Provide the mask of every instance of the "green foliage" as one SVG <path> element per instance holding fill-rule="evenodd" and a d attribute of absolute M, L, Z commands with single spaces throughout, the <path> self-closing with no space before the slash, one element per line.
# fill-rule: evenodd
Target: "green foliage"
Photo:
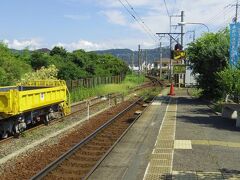
<path fill-rule="evenodd" d="M 189 94 L 194 97 L 199 98 L 201 96 L 202 92 L 202 90 L 198 88 L 189 88 L 188 91 Z"/>
<path fill-rule="evenodd" d="M 43 67 L 40 69 L 36 71 L 24 74 L 23 78 L 20 80 L 23 82 L 34 80 L 57 80 L 58 70 L 54 65 L 51 65 L 47 68 Z"/>
<path fill-rule="evenodd" d="M 71 102 L 75 102 L 81 100 L 91 97 L 105 95 L 111 93 L 122 93 L 126 95 L 127 95 L 129 91 L 145 81 L 145 77 L 143 76 L 138 77 L 137 75 L 127 75 L 124 81 L 120 84 L 113 84 L 101 85 L 96 87 L 90 88 L 80 88 L 76 89 L 71 92 Z"/>
<path fill-rule="evenodd" d="M 239 103 L 240 93 L 240 67 L 233 68 L 229 67 L 227 68 L 226 68 L 222 71 L 217 73 L 218 77 L 218 81 L 221 86 L 221 92 L 225 95 L 223 96 L 231 95 L 237 103 Z"/>
<path fill-rule="evenodd" d="M 71 53 L 67 53 L 63 48 L 55 47 L 50 53 L 49 64 L 54 64 L 59 70 L 58 78 L 66 80 L 73 79 L 77 79 L 89 77 L 94 77 L 109 76 L 118 75 L 122 73 L 124 73 L 124 74 L 128 71 L 128 67 L 124 62 L 113 56 L 109 55 L 97 55 L 96 53 L 90 52 L 85 52 L 84 50 L 80 50 L 74 51 Z"/>
<path fill-rule="evenodd" d="M 121 74 L 125 74 L 128 70 L 128 66 L 121 60 L 113 56 L 109 55 L 98 55 L 92 52 L 86 52 L 83 50 L 79 50 L 72 52 L 67 52 L 64 48 L 60 47 L 54 47 L 50 52 L 46 51 L 34 51 L 32 52 L 27 49 L 20 51 L 10 51 L 4 44 L 0 44 L 0 85 L 9 85 L 14 84 L 20 80 L 21 78 L 25 79 L 29 79 L 33 70 L 34 71 L 43 70 L 40 68 L 47 67 L 54 65 L 58 71 L 57 78 L 59 79 L 68 80 L 72 79 L 72 80 L 90 77 L 101 77 L 112 76 Z M 28 75 L 22 76 L 26 73 L 30 73 Z"/>
<path fill-rule="evenodd" d="M 66 49 L 62 48 L 64 47 L 59 47 L 55 46 L 50 52 L 50 54 L 51 56 L 58 55 L 62 57 L 66 57 L 67 56 L 67 52 Z"/>
<path fill-rule="evenodd" d="M 144 75 L 137 76 L 139 75 L 136 74 L 128 74 L 125 79 L 124 82 L 128 82 L 134 84 L 141 84 L 141 83 L 145 82 L 146 79 Z"/>
<path fill-rule="evenodd" d="M 190 44 L 187 50 L 188 59 L 192 65 L 194 74 L 198 74 L 198 79 L 197 79 L 199 86 L 202 90 L 202 95 L 208 98 L 213 99 L 217 99 L 222 97 L 222 93 L 220 91 L 216 91 L 220 88 L 219 82 L 217 81 L 216 72 L 219 72 L 224 69 L 227 65 L 229 54 L 229 44 L 230 46 L 229 30 L 225 29 L 224 31 L 220 31 L 216 33 L 209 33 L 205 34 L 200 38 L 194 42 Z"/>
<path fill-rule="evenodd" d="M 33 52 L 30 58 L 30 63 L 33 69 L 37 70 L 38 69 L 39 69 L 43 67 L 47 67 L 49 64 L 49 58 L 48 54 L 35 51 L 36 52 Z"/>
<path fill-rule="evenodd" d="M 24 73 L 28 72 L 32 69 L 31 68 L 28 64 L 27 65 L 21 57 L 18 57 L 9 50 L 6 45 L 2 44 L 0 44 L 0 86 L 12 85 L 18 81 Z"/>

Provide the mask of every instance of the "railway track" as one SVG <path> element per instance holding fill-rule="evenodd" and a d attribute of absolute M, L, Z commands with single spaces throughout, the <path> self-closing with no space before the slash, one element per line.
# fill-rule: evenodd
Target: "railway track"
<path fill-rule="evenodd" d="M 109 105 L 112 103 L 116 103 L 118 97 L 122 96 L 121 94 L 113 93 L 114 94 L 109 94 L 105 100 L 102 100 L 102 97 L 96 97 L 82 102 L 76 103 L 71 105 L 72 112 L 68 115 L 55 120 L 50 122 L 51 125 L 57 123 L 64 121 L 64 120 L 66 117 L 70 117 L 78 113 L 82 112 L 86 112 L 88 108 L 86 104 L 90 102 L 89 107 L 92 108 L 105 103 L 109 103 Z M 130 94 L 138 91 L 144 88 L 148 88 L 152 86 L 152 84 L 151 83 L 147 83 L 133 89 L 129 92 Z M 29 132 L 33 131 L 37 129 L 44 128 L 45 126 L 45 125 L 41 123 L 37 123 L 37 124 L 30 128 L 25 131 L 25 132 Z M 14 136 L 9 136 L 8 138 L 4 139 L 0 139 L 0 144 L 3 144 L 14 138 Z M 110 102 L 113 101 L 115 102 Z M 109 99 L 110 97 L 110 101 Z"/>
<path fill-rule="evenodd" d="M 89 107 L 92 108 L 96 108 L 102 104 L 107 103 L 112 103 L 113 99 L 118 98 L 122 95 L 118 94 L 111 94 L 107 97 L 111 99 L 107 99 L 101 100 L 103 99 L 99 97 L 93 98 L 87 101 L 85 101 L 78 103 L 74 104 L 71 106 L 72 110 L 71 114 L 70 114 L 66 116 L 62 117 L 50 122 L 50 126 L 51 125 L 64 121 L 67 118 L 79 113 L 86 113 L 87 109 L 88 109 L 87 104 L 89 102 L 90 102 Z M 29 132 L 33 131 L 37 129 L 44 128 L 45 126 L 45 125 L 41 123 L 37 123 L 37 124 L 23 132 Z M 8 138 L 0 140 L 0 144 L 3 144 L 14 138 L 14 136 L 9 136 Z"/>
<path fill-rule="evenodd" d="M 105 95 L 105 100 L 103 100 L 103 97 L 97 97 L 87 100 L 77 103 L 72 104 L 71 107 L 72 111 L 69 115 L 62 117 L 50 122 L 52 124 L 60 122 L 64 120 L 65 118 L 73 115 L 80 112 L 80 111 L 84 111 L 88 109 L 87 104 L 90 103 L 89 106 L 91 108 L 100 104 L 107 103 L 105 102 L 109 101 L 109 105 L 111 104 L 110 100 L 115 99 L 113 103 L 117 104 L 116 99 L 116 98 L 122 96 L 121 94 L 116 93 L 112 93 L 107 96 L 107 99 Z M 153 84 L 149 83 L 145 83 L 145 84 L 139 86 L 129 91 L 130 95 L 131 94 L 140 90 L 144 88 L 149 88 Z M 36 124 L 24 131 L 24 132 L 28 132 L 32 131 L 36 129 L 45 127 L 45 125 L 41 123 L 38 123 Z M 14 136 L 10 136 L 4 139 L 0 139 L 0 144 L 2 144 L 14 138 Z"/>
<path fill-rule="evenodd" d="M 50 164 L 37 174 L 30 179 L 34 180 L 39 179 L 85 179 L 91 175 L 98 166 L 105 158 L 109 154 L 113 148 L 117 143 L 124 135 L 130 128 L 138 118 L 145 107 L 143 107 L 144 102 L 140 97 L 125 109 L 109 120 L 97 129 L 91 134 L 78 143 L 73 147 L 56 160 Z M 136 111 L 140 111 L 140 114 L 136 114 Z"/>

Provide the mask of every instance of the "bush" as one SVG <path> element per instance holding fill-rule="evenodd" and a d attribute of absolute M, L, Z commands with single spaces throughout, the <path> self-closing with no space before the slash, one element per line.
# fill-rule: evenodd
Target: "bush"
<path fill-rule="evenodd" d="M 225 31 L 221 31 L 216 33 L 208 33 L 204 35 L 188 46 L 187 52 L 188 58 L 191 64 L 193 69 L 193 73 L 198 75 L 197 79 L 199 86 L 203 91 L 202 92 L 204 97 L 210 99 L 218 99 L 222 97 L 222 92 L 217 90 L 221 88 L 221 86 L 217 80 L 216 73 L 222 71 L 227 65 L 229 57 L 229 50 L 230 44 L 229 39 L 229 31 L 227 28 Z"/>

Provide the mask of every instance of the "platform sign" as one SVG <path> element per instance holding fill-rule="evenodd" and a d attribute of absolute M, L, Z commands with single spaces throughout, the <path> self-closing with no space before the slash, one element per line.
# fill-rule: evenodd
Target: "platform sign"
<path fill-rule="evenodd" d="M 186 65 L 174 65 L 173 68 L 173 73 L 176 74 L 185 74 L 186 72 Z"/>
<path fill-rule="evenodd" d="M 230 65 L 236 66 L 240 58 L 240 23 L 233 23 L 235 24 L 230 24 Z"/>

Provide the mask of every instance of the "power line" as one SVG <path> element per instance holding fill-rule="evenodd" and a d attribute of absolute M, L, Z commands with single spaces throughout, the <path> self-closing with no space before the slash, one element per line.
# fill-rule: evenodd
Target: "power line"
<path fill-rule="evenodd" d="M 157 42 L 157 41 L 151 33 L 150 34 L 148 29 L 147 31 L 147 28 L 140 22 L 139 21 L 131 12 L 124 3 L 120 0 L 118 0 L 125 9 L 133 18 L 141 27 L 142 25 L 142 27 L 147 34 L 148 34 L 150 38 L 156 42 Z"/>
<path fill-rule="evenodd" d="M 167 14 L 170 18 L 170 14 L 167 6 L 166 0 L 164 0 L 165 7 L 167 12 Z"/>
<path fill-rule="evenodd" d="M 218 9 L 217 13 L 218 11 L 218 13 L 210 18 L 205 20 L 205 22 L 206 22 L 210 23 L 215 21 L 216 19 L 217 18 L 221 16 L 219 15 L 221 15 L 225 12 L 223 11 L 228 11 L 232 9 L 232 6 L 228 5 L 229 6 L 222 7 L 219 9 Z M 236 0 L 233 0 L 235 1 L 232 1 L 233 4 Z"/>
<path fill-rule="evenodd" d="M 154 32 L 148 27 L 150 26 L 147 26 L 147 25 L 135 10 L 131 4 L 130 4 L 128 0 L 125 0 L 128 5 L 132 11 L 133 11 L 136 16 L 140 21 L 146 28 L 149 32 L 155 36 L 155 38 L 159 38 L 154 34 L 156 33 L 152 33 Z"/>
<path fill-rule="evenodd" d="M 223 15 L 224 13 L 225 16 L 231 12 L 232 12 L 233 7 L 229 7 L 225 8 L 225 9 L 220 11 L 219 13 L 208 20 L 206 22 L 210 24 L 213 22 L 217 21 L 215 20 L 217 19 L 221 16 L 219 15 Z"/>
<path fill-rule="evenodd" d="M 180 11 L 177 7 L 178 5 L 176 0 L 174 0 L 174 3 L 175 5 L 172 10 L 172 14 L 179 14 L 179 10 Z"/>
<path fill-rule="evenodd" d="M 215 15 L 212 17 L 208 19 L 210 20 L 205 21 L 204 20 L 205 24 L 210 24 L 215 22 L 217 20 L 215 19 L 223 18 L 219 16 L 222 15 L 224 13 L 225 16 L 230 15 L 228 14 L 232 13 L 232 8 L 234 7 L 229 7 L 231 8 L 227 7 L 226 9 L 226 7 L 223 9 Z M 229 21 L 229 18 L 226 19 L 228 20 L 224 20 L 223 23 L 219 23 L 221 24 L 217 26 L 220 27 L 220 25 L 224 24 Z M 206 28 L 202 26 L 197 29 L 198 31 L 204 29 L 202 28 Z M 212 24 L 211 27 L 213 26 Z M 230 18 L 232 18 L 231 16 Z M 216 29 L 215 27 L 214 29 Z M 194 30 L 196 30 L 195 28 Z"/>

